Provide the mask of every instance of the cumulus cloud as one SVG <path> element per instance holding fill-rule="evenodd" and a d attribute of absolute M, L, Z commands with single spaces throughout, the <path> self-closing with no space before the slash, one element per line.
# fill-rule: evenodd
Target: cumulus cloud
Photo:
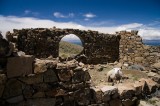
<path fill-rule="evenodd" d="M 87 18 L 93 18 L 97 16 L 91 13 L 87 13 L 87 14 L 82 15 Z"/>
<path fill-rule="evenodd" d="M 65 15 L 59 12 L 54 12 L 53 15 L 57 18 L 70 18 L 74 17 L 74 13 L 70 13 L 67 15 Z"/>
<path fill-rule="evenodd" d="M 126 30 L 130 31 L 131 30 L 139 30 L 139 35 L 142 36 L 143 39 L 159 39 L 160 41 L 160 30 L 159 28 L 149 27 L 140 23 L 133 23 L 122 25 L 113 26 L 105 27 L 107 26 L 103 27 L 99 26 L 95 27 L 91 26 L 85 26 L 72 22 L 56 22 L 52 20 L 45 19 L 41 19 L 30 17 L 26 17 L 8 16 L 4 16 L 0 15 L 0 31 L 2 31 L 2 34 L 5 35 L 6 31 L 12 31 L 14 29 L 31 28 L 38 28 L 36 27 L 45 28 L 53 28 L 51 27 L 56 26 L 58 28 L 69 28 L 85 30 L 93 30 L 98 31 L 104 33 L 112 33 L 112 34 L 116 32 L 117 31 Z"/>

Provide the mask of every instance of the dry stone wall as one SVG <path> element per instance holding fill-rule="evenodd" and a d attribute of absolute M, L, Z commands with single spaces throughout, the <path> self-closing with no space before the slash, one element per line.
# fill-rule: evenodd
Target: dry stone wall
<path fill-rule="evenodd" d="M 112 62 L 116 61 L 119 57 L 119 40 L 120 40 L 119 36 L 108 34 L 98 33 L 100 32 L 94 31 L 86 31 L 75 29 L 63 29 L 53 28 L 49 29 L 43 28 L 36 28 L 34 29 L 26 29 L 18 30 L 14 29 L 13 31 L 15 31 L 12 33 L 8 32 L 6 36 L 7 36 L 8 40 L 12 42 L 15 42 L 18 49 L 19 50 L 24 51 L 26 54 L 33 55 L 39 58 L 45 58 L 51 55 L 54 57 L 58 57 L 59 51 L 59 43 L 62 38 L 66 35 L 70 34 L 74 34 L 79 37 L 82 42 L 84 48 L 82 52 L 76 57 L 80 60 L 86 63 L 101 63 Z M 84 53 L 85 57 L 81 57 Z"/>
<path fill-rule="evenodd" d="M 152 64 L 156 63 L 160 61 L 160 46 L 152 46 L 144 45 L 142 41 L 142 38 L 136 34 L 138 34 L 138 31 L 130 31 L 132 32 L 120 31 L 122 32 L 117 32 L 117 34 L 121 36 L 119 49 L 120 54 L 119 57 L 120 57 L 119 60 L 121 63 L 134 64 L 140 64 L 144 66 L 148 67 Z"/>
<path fill-rule="evenodd" d="M 136 82 L 132 83 L 124 84 L 120 84 L 117 86 L 100 86 L 96 87 L 90 85 L 91 79 L 88 70 L 87 65 L 84 64 L 75 60 L 69 61 L 61 62 L 56 58 L 51 58 L 40 59 L 36 58 L 32 55 L 26 55 L 23 53 L 12 48 L 14 45 L 2 38 L 0 38 L 1 43 L 0 48 L 1 48 L 0 61 L 1 62 L 0 66 L 0 106 L 45 106 L 43 105 L 50 106 L 134 106 L 138 105 L 141 98 L 146 97 L 158 89 L 157 83 L 149 79 L 142 79 Z M 123 44 L 123 33 L 126 38 L 126 34 L 137 36 L 136 32 L 125 32 L 120 32 L 120 34 L 116 34 L 121 36 L 120 47 L 122 50 L 121 45 L 129 45 L 129 47 L 126 47 L 126 51 L 128 51 L 130 46 L 133 43 L 127 43 Z M 8 33 L 8 39 L 17 43 L 17 35 L 12 37 L 12 34 Z M 123 57 L 128 54 L 128 52 L 124 52 L 124 56 L 120 56 L 120 60 L 123 62 Z M 139 45 L 141 45 L 140 48 L 145 48 L 141 44 L 141 40 Z M 136 58 L 131 59 L 131 61 L 135 62 Z M 149 49 L 143 49 L 147 51 L 152 53 Z M 150 50 L 157 50 L 157 47 Z M 135 51 L 139 49 L 133 47 Z M 125 62 L 129 62 L 127 59 Z M 147 55 L 150 56 L 151 54 Z"/>
<path fill-rule="evenodd" d="M 58 60 L 54 58 L 38 59 L 34 59 L 33 56 L 26 55 L 22 56 L 10 57 L 8 58 L 7 67 L 7 73 L 0 74 L 0 105 L 3 106 L 45 106 L 102 106 L 138 106 L 140 99 L 146 97 L 158 89 L 157 83 L 149 79 L 142 79 L 134 83 L 122 84 L 117 85 L 119 86 L 109 86 L 105 85 L 99 86 L 90 86 L 91 78 L 88 72 L 88 69 L 86 65 L 82 63 L 75 60 L 64 62 L 63 63 Z M 11 66 L 17 67 L 11 70 Z M 13 60 L 15 60 L 16 64 L 13 63 Z M 25 64 L 26 61 L 29 64 Z M 27 68 L 32 67 L 34 68 Z"/>

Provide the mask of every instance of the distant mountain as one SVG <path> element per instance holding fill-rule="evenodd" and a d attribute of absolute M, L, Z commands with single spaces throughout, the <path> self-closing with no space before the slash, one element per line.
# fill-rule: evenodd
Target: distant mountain
<path fill-rule="evenodd" d="M 160 46 L 160 40 L 143 40 L 143 43 L 147 45 L 156 46 Z"/>
<path fill-rule="evenodd" d="M 80 44 L 79 46 L 77 41 L 77 45 L 75 42 L 74 44 L 70 42 L 62 41 L 61 40 L 59 47 L 59 56 L 61 57 L 65 57 L 63 58 L 67 57 L 74 56 L 80 53 L 83 49 L 83 48 Z"/>

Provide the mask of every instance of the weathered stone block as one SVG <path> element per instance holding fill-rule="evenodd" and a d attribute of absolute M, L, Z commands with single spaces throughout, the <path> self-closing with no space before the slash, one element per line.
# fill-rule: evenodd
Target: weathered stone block
<path fill-rule="evenodd" d="M 78 71 L 74 73 L 72 79 L 72 81 L 73 83 L 78 82 L 89 81 L 91 78 L 89 73 L 87 72 L 89 71 Z"/>
<path fill-rule="evenodd" d="M 32 86 L 26 85 L 23 90 L 24 99 L 25 98 L 32 98 L 33 94 L 35 91 Z"/>
<path fill-rule="evenodd" d="M 143 78 L 138 81 L 142 82 L 146 82 L 149 88 L 149 92 L 151 93 L 155 92 L 157 87 L 157 83 L 150 79 L 145 79 Z"/>
<path fill-rule="evenodd" d="M 55 60 L 48 60 L 42 59 L 44 60 L 36 59 L 34 66 L 34 73 L 42 73 L 46 71 L 47 71 L 48 68 L 55 68 L 57 64 L 57 61 Z"/>
<path fill-rule="evenodd" d="M 1 99 L 4 89 L 5 86 L 2 84 L 0 84 L 0 97 Z"/>
<path fill-rule="evenodd" d="M 123 99 L 127 99 L 132 98 L 132 97 L 135 93 L 135 89 L 132 84 L 126 83 L 128 84 L 119 84 L 118 87 L 118 91 L 120 95 L 120 98 Z"/>
<path fill-rule="evenodd" d="M 58 79 L 56 73 L 55 74 L 54 70 L 50 69 L 49 70 L 45 72 L 43 76 L 44 78 L 44 82 L 54 82 L 58 81 Z"/>
<path fill-rule="evenodd" d="M 109 102 L 109 106 L 122 106 L 120 99 L 114 99 L 110 101 Z"/>
<path fill-rule="evenodd" d="M 63 96 L 67 95 L 66 91 L 64 89 L 56 88 L 54 89 L 53 89 L 49 91 L 48 91 L 44 94 L 46 94 L 46 96 L 50 97 L 54 97 Z"/>
<path fill-rule="evenodd" d="M 15 79 L 10 79 L 6 84 L 6 86 L 4 91 L 3 98 L 8 98 L 20 95 L 22 94 L 22 90 L 24 85 L 19 81 Z"/>
<path fill-rule="evenodd" d="M 87 89 L 83 89 L 75 91 L 74 94 L 75 99 L 79 106 L 80 105 L 84 105 L 82 106 L 86 105 L 89 105 L 90 101 L 90 97 L 91 99 L 90 95 L 91 97 L 90 89 L 86 88 Z"/>
<path fill-rule="evenodd" d="M 91 89 L 93 93 L 93 99 L 94 99 L 96 103 L 102 103 L 102 91 L 100 89 L 93 87 Z"/>
<path fill-rule="evenodd" d="M 12 104 L 13 103 L 18 103 L 22 101 L 23 101 L 24 97 L 23 99 L 23 95 L 18 96 L 14 97 L 13 97 L 6 100 L 7 102 Z"/>
<path fill-rule="evenodd" d="M 142 57 L 135 57 L 135 62 L 139 63 L 143 63 L 141 62 L 145 59 Z"/>
<path fill-rule="evenodd" d="M 70 81 L 72 76 L 72 72 L 73 74 L 72 70 L 62 69 L 58 71 L 58 76 L 61 81 Z"/>
<path fill-rule="evenodd" d="M 22 102 L 16 105 L 21 106 L 55 106 L 56 100 L 55 98 L 38 98 L 34 99 L 29 99 L 26 101 Z"/>
<path fill-rule="evenodd" d="M 7 78 L 5 74 L 0 74 L 0 84 L 5 84 L 6 82 Z"/>
<path fill-rule="evenodd" d="M 14 57 L 8 58 L 7 69 L 7 77 L 10 78 L 14 77 L 23 76 L 30 74 L 32 74 L 32 66 L 34 59 L 34 57 L 32 56 L 27 56 L 23 57 Z"/>
<path fill-rule="evenodd" d="M 45 97 L 45 93 L 43 92 L 36 92 L 35 95 L 34 93 L 32 97 L 35 98 L 44 98 Z"/>
<path fill-rule="evenodd" d="M 27 84 L 34 84 L 43 82 L 43 74 L 33 74 L 26 77 L 24 77 L 18 78 L 18 79 Z"/>
<path fill-rule="evenodd" d="M 107 102 L 111 99 L 111 95 L 117 94 L 118 92 L 118 88 L 113 86 L 105 86 L 101 88 L 100 88 L 102 92 L 102 98 L 103 102 Z"/>

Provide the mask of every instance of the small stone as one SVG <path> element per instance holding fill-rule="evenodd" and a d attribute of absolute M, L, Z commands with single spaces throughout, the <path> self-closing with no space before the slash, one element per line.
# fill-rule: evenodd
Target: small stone
<path fill-rule="evenodd" d="M 138 63 L 143 63 L 141 62 L 145 59 L 142 57 L 135 57 L 135 62 Z"/>
<path fill-rule="evenodd" d="M 71 70 L 63 69 L 58 71 L 58 76 L 61 81 L 70 81 L 72 76 L 72 74 Z"/>
<path fill-rule="evenodd" d="M 114 99 L 110 101 L 109 100 L 109 105 L 112 106 L 122 106 L 120 99 Z"/>
<path fill-rule="evenodd" d="M 158 69 L 160 69 L 160 62 L 153 64 L 152 67 Z"/>
<path fill-rule="evenodd" d="M 34 74 L 31 76 L 24 77 L 18 78 L 18 79 L 27 84 L 34 84 L 43 82 L 43 75 L 42 74 L 38 74 L 34 75 Z"/>
<path fill-rule="evenodd" d="M 127 99 L 122 101 L 123 106 L 133 106 L 134 103 L 135 102 L 130 99 Z"/>
<path fill-rule="evenodd" d="M 91 78 L 89 73 L 87 72 L 89 71 L 78 71 L 74 73 L 72 77 L 72 82 L 76 83 L 75 82 L 89 81 L 90 79 Z"/>
<path fill-rule="evenodd" d="M 6 82 L 7 78 L 5 74 L 0 74 L 0 84 L 5 84 Z"/>
<path fill-rule="evenodd" d="M 34 93 L 32 97 L 35 98 L 44 98 L 45 97 L 45 93 L 43 92 L 36 92 L 35 95 Z"/>
<path fill-rule="evenodd" d="M 32 86 L 26 85 L 23 90 L 23 94 L 25 98 L 32 98 L 33 95 L 35 91 Z"/>
<path fill-rule="evenodd" d="M 67 64 L 62 63 L 58 63 L 57 66 L 56 70 L 57 69 L 66 69 L 67 68 Z"/>
<path fill-rule="evenodd" d="M 56 100 L 55 98 L 38 98 L 34 99 L 27 99 L 27 101 L 24 101 L 16 105 L 21 106 L 55 106 Z"/>
<path fill-rule="evenodd" d="M 91 97 L 90 89 L 86 88 L 87 89 L 81 89 L 74 92 L 74 96 L 76 101 L 79 105 L 83 105 L 84 106 L 89 105 L 90 101 L 90 97 L 91 99 L 90 95 Z"/>
<path fill-rule="evenodd" d="M 0 84 L 0 98 L 1 98 L 4 91 L 5 86 L 2 84 Z"/>
<path fill-rule="evenodd" d="M 24 97 L 23 99 L 23 95 L 18 96 L 14 97 L 13 97 L 6 100 L 8 103 L 18 103 L 22 101 L 23 101 Z"/>
<path fill-rule="evenodd" d="M 21 95 L 22 93 L 23 86 L 21 82 L 15 79 L 9 79 L 11 80 L 7 81 L 5 89 L 4 88 L 3 98 L 9 98 L 15 96 Z"/>
<path fill-rule="evenodd" d="M 46 96 L 50 97 L 54 97 L 63 96 L 67 95 L 66 91 L 64 89 L 56 88 L 55 89 L 45 92 Z"/>
<path fill-rule="evenodd" d="M 45 72 L 43 76 L 44 76 L 44 82 L 54 82 L 58 81 L 58 79 L 56 73 L 55 74 L 54 70 L 50 69 L 49 70 Z"/>

